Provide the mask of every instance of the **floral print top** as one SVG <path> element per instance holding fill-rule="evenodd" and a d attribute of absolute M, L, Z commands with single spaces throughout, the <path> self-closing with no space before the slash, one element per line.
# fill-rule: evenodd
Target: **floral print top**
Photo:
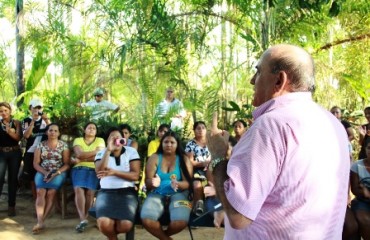
<path fill-rule="evenodd" d="M 55 149 L 48 148 L 47 141 L 44 141 L 40 142 L 37 148 L 40 149 L 41 157 L 41 167 L 45 169 L 47 171 L 53 170 L 57 170 L 61 167 L 63 166 L 63 151 L 67 149 L 68 149 L 68 145 L 64 142 L 60 140 L 59 140 Z"/>
<path fill-rule="evenodd" d="M 194 139 L 192 139 L 186 144 L 185 151 L 186 153 L 193 152 L 194 158 L 195 161 L 200 162 L 204 162 L 208 160 L 210 160 L 211 154 L 207 146 L 203 147 L 199 146 Z"/>

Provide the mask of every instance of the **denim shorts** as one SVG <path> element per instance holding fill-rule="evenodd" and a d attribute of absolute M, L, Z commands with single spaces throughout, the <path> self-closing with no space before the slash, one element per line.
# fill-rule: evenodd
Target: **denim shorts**
<path fill-rule="evenodd" d="M 184 221 L 188 222 L 191 211 L 191 205 L 188 199 L 188 191 L 182 191 L 184 192 L 179 192 L 167 197 L 167 196 L 162 195 L 155 193 L 150 193 L 145 200 L 141 210 L 141 214 L 140 215 L 141 219 L 151 219 L 157 222 L 164 212 L 167 199 L 169 201 L 169 205 L 170 221 Z"/>
<path fill-rule="evenodd" d="M 351 201 L 351 208 L 354 212 L 357 211 L 361 210 L 370 212 L 370 202 L 363 201 L 356 198 Z"/>
<path fill-rule="evenodd" d="M 113 189 L 99 189 L 96 200 L 96 217 L 98 218 L 103 217 L 107 217 L 111 219 L 120 220 L 128 220 L 134 223 L 137 209 L 138 205 L 138 200 L 137 193 L 133 187 L 127 187 L 129 188 Z"/>
<path fill-rule="evenodd" d="M 34 179 L 36 187 L 36 189 L 44 188 L 45 189 L 54 189 L 59 190 L 63 184 L 65 180 L 66 176 L 66 172 L 65 171 L 58 175 L 57 175 L 49 182 L 48 183 L 44 181 L 44 175 L 38 172 L 36 174 Z"/>
<path fill-rule="evenodd" d="M 72 168 L 71 173 L 72 183 L 74 188 L 77 187 L 84 188 L 92 190 L 97 190 L 98 183 L 98 179 L 94 168 L 92 168 L 80 166 L 81 167 L 76 167 Z"/>

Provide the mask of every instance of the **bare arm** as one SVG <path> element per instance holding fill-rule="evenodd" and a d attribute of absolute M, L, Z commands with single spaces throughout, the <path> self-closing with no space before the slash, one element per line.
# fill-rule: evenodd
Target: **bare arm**
<path fill-rule="evenodd" d="M 346 127 L 346 131 L 348 136 L 349 141 L 351 141 L 355 138 L 354 129 L 351 127 L 347 128 Z"/>
<path fill-rule="evenodd" d="M 15 130 L 13 127 L 12 129 L 10 125 L 7 125 L 6 128 L 6 133 L 12 138 L 17 141 L 21 141 L 20 140 L 22 137 L 21 125 L 19 121 L 18 120 L 14 120 Z"/>
<path fill-rule="evenodd" d="M 36 171 L 44 175 L 45 177 L 48 173 L 45 169 L 41 167 L 40 162 L 41 164 L 41 152 L 39 148 L 36 148 L 35 152 L 34 150 L 34 155 L 33 166 Z"/>
<path fill-rule="evenodd" d="M 134 140 L 132 140 L 131 147 L 136 148 L 134 149 L 138 150 L 138 142 Z"/>
<path fill-rule="evenodd" d="M 106 168 L 108 169 L 102 170 L 97 172 L 97 177 L 100 178 L 107 176 L 114 176 L 130 181 L 136 181 L 139 179 L 140 175 L 140 171 L 141 161 L 139 160 L 133 160 L 131 161 L 130 162 L 130 171 L 128 172 L 121 171 L 110 169 Z"/>
<path fill-rule="evenodd" d="M 357 173 L 351 171 L 350 174 L 350 180 L 351 190 L 353 194 L 357 197 L 368 198 L 370 199 L 370 193 L 368 189 L 362 184 L 360 184 L 360 182 L 359 177 Z"/>
<path fill-rule="evenodd" d="M 205 167 L 207 166 L 209 162 L 208 161 L 202 162 L 198 162 L 194 159 L 194 155 L 193 152 L 189 152 L 187 153 L 186 154 L 186 155 L 189 160 L 189 161 L 193 167 L 194 168 L 200 168 Z"/>
<path fill-rule="evenodd" d="M 227 168 L 227 161 L 221 161 L 213 170 L 214 184 L 216 191 L 217 196 L 221 202 L 223 206 L 223 208 L 229 220 L 231 227 L 235 229 L 242 229 L 250 225 L 253 221 L 250 219 L 244 216 L 238 212 L 232 207 L 227 198 L 225 193 L 224 186 L 224 182 L 229 178 L 226 172 Z"/>
<path fill-rule="evenodd" d="M 155 186 L 153 186 L 153 182 L 152 179 L 155 178 L 158 165 L 158 156 L 157 154 L 153 154 L 148 160 L 145 169 L 145 182 L 147 189 L 151 190 L 155 188 Z"/>
<path fill-rule="evenodd" d="M 101 147 L 99 147 L 92 151 L 85 152 L 80 146 L 77 145 L 73 147 L 74 152 L 76 157 L 77 158 L 81 161 L 88 162 L 93 162 L 97 153 L 101 150 L 105 148 Z"/>

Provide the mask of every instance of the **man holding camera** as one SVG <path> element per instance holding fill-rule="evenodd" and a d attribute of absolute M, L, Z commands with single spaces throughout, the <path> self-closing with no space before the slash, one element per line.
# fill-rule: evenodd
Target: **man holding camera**
<path fill-rule="evenodd" d="M 47 115 L 43 110 L 43 103 L 38 99 L 32 99 L 29 104 L 29 108 L 31 115 L 24 119 L 22 122 L 23 135 L 26 140 L 26 148 L 25 153 L 23 159 L 24 166 L 23 167 L 22 180 L 25 181 L 30 182 L 32 191 L 33 197 L 36 198 L 36 191 L 34 181 L 34 177 L 36 173 L 33 164 L 34 152 L 37 146 L 45 137 L 45 130 L 47 125 L 51 123 L 51 122 Z"/>

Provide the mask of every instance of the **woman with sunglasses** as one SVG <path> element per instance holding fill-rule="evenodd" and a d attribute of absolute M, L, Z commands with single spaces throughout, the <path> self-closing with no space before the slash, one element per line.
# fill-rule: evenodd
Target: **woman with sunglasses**
<path fill-rule="evenodd" d="M 8 170 L 8 216 L 15 216 L 16 194 L 18 184 L 18 180 L 17 178 L 22 156 L 20 147 L 19 142 L 22 136 L 21 125 L 19 121 L 12 118 L 11 114 L 12 110 L 10 104 L 5 102 L 0 102 L 0 115 L 1 119 L 0 138 L 0 195 L 1 195 L 4 182 L 5 176 L 6 171 Z"/>

